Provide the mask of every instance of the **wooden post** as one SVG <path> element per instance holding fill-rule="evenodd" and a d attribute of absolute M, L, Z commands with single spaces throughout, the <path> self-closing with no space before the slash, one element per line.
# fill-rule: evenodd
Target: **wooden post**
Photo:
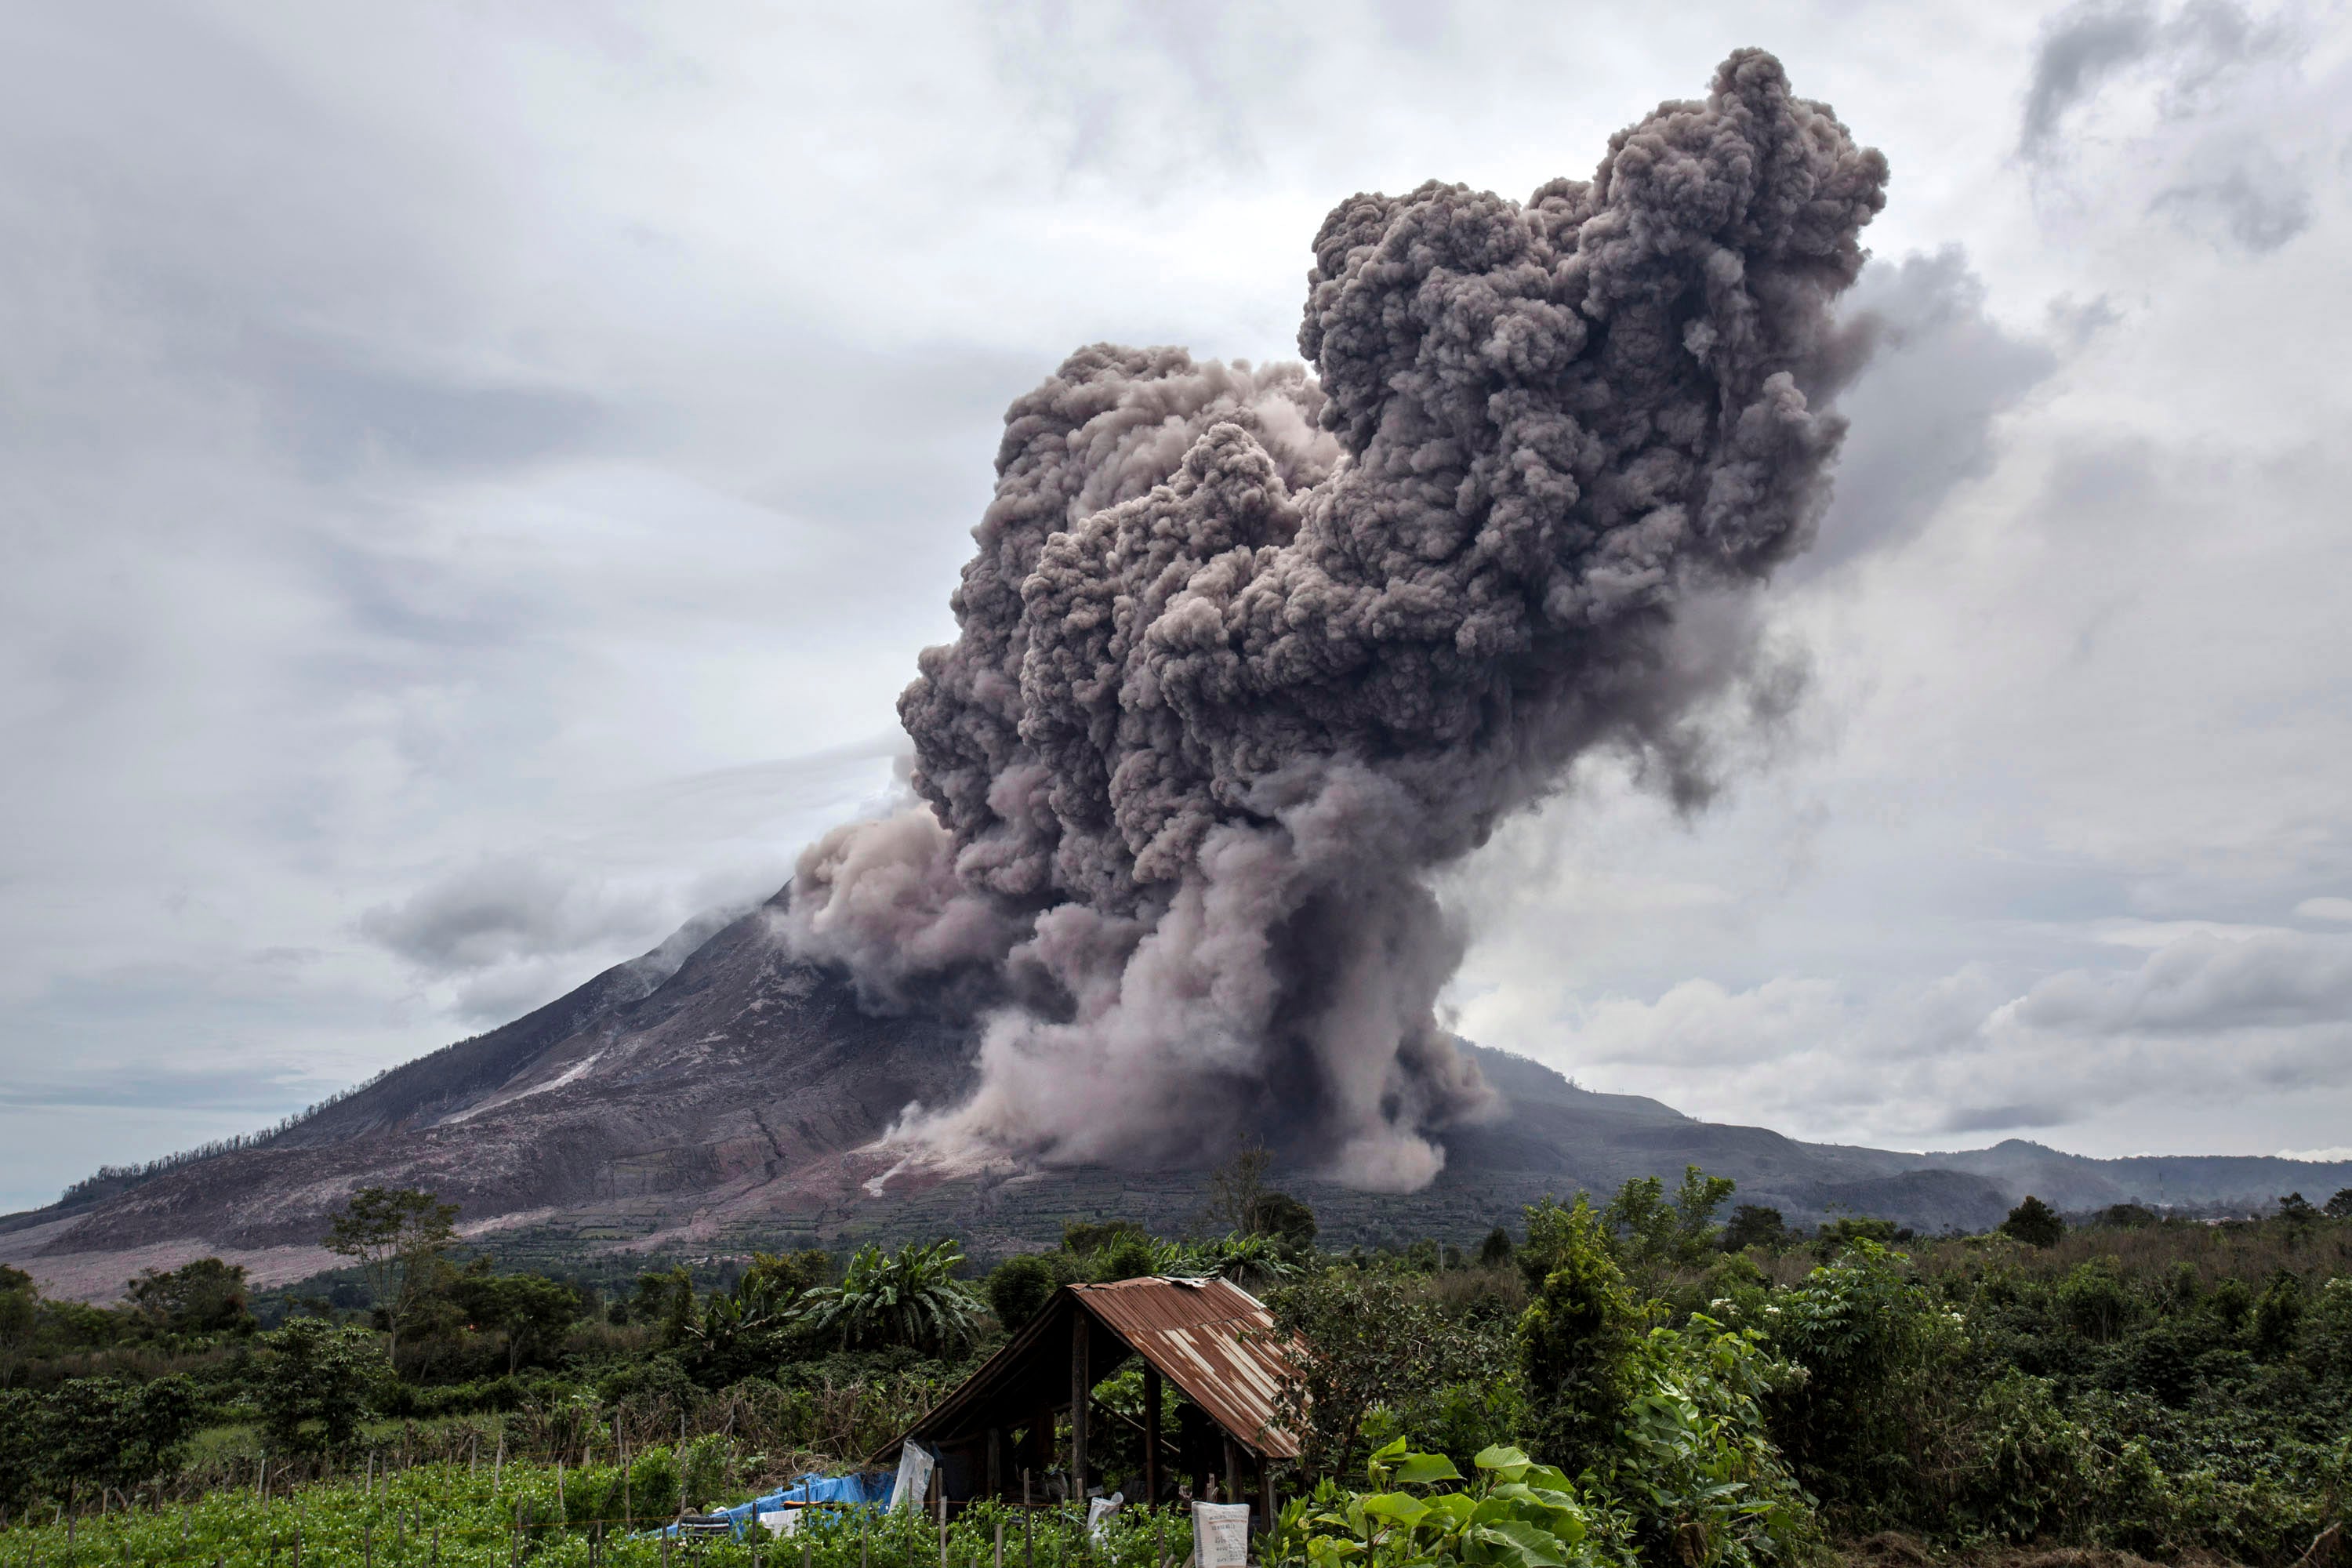
<path fill-rule="evenodd" d="M 1092 1383 L 1089 1373 L 1090 1341 L 1090 1316 L 1086 1310 L 1074 1304 L 1073 1321 L 1071 1417 L 1073 1426 L 1070 1498 L 1084 1508 L 1088 1464 L 1088 1405 Z"/>
<path fill-rule="evenodd" d="M 1230 1434 L 1223 1434 L 1224 1491 L 1228 1500 L 1237 1500 L 1243 1498 L 1239 1479 L 1240 1464 L 1239 1446 Z"/>
<path fill-rule="evenodd" d="M 1002 1428 L 992 1426 L 986 1433 L 985 1495 L 994 1500 L 1002 1496 Z"/>
<path fill-rule="evenodd" d="M 1144 1500 L 1147 1506 L 1156 1506 L 1159 1500 L 1159 1437 L 1162 1393 L 1160 1374 L 1157 1367 L 1147 1361 L 1143 1372 L 1144 1481 Z"/>
<path fill-rule="evenodd" d="M 1259 1461 L 1259 1500 L 1263 1531 L 1270 1539 L 1276 1524 L 1276 1504 L 1272 1458 L 1261 1455 Z"/>

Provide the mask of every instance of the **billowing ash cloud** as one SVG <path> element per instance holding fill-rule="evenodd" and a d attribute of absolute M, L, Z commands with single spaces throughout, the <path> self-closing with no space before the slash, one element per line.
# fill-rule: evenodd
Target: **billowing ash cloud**
<path fill-rule="evenodd" d="M 959 640 L 927 651 L 900 706 L 926 809 L 836 830 L 803 858 L 786 923 L 801 952 L 846 963 L 877 1004 L 950 1001 L 985 1011 L 979 1089 L 962 1107 L 911 1114 L 898 1134 L 932 1158 L 1141 1164 L 1203 1163 L 1252 1131 L 1355 1184 L 1409 1189 L 1443 1164 L 1431 1132 L 1486 1110 L 1489 1092 L 1436 1022 L 1434 1002 L 1462 950 L 1427 881 L 1595 747 L 1622 747 L 1686 803 L 1710 787 L 1705 715 L 1749 679 L 1756 635 L 1737 597 L 1810 541 L 1843 424 L 1819 405 L 1856 357 L 1828 312 L 1863 263 L 1857 233 L 1883 204 L 1886 167 L 1822 105 L 1794 97 L 1776 58 L 1750 49 L 1726 61 L 1704 102 L 1670 102 L 1614 138 L 1592 181 L 1554 180 L 1523 204 L 1454 184 L 1349 197 L 1322 225 L 1298 343 L 1313 367 L 1202 363 L 1178 349 L 1086 348 L 1009 411 L 996 490 L 954 598 Z"/>

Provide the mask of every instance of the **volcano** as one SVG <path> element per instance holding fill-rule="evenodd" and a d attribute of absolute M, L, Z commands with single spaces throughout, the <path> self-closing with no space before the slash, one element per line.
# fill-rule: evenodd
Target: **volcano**
<path fill-rule="evenodd" d="M 952 1105 L 974 1082 L 975 1033 L 967 1021 L 866 1010 L 843 973 L 796 959 L 780 938 L 783 895 L 734 919 L 708 919 L 510 1024 L 414 1060 L 261 1142 L 143 1177 L 83 1184 L 59 1204 L 0 1219 L 0 1259 L 29 1270 L 50 1293 L 108 1300 L 139 1270 L 214 1254 L 247 1265 L 261 1284 L 295 1280 L 339 1262 L 317 1245 L 331 1215 L 358 1185 L 424 1186 L 460 1205 L 460 1232 L 504 1258 L 552 1264 L 600 1253 L 717 1254 L 955 1234 L 982 1258 L 1052 1241 L 1068 1218 L 1126 1215 L 1176 1232 L 1202 1208 L 1202 1172 L 1085 1167 L 1009 1176 L 890 1175 L 894 1156 L 872 1146 L 912 1105 Z M 2112 1203 L 2242 1204 L 2352 1184 L 2352 1165 L 2207 1156 L 2095 1161 L 2022 1142 L 1940 1156 L 1802 1142 L 1765 1129 L 1696 1121 L 1649 1098 L 1588 1091 L 1529 1058 L 1465 1045 L 1503 1102 L 1496 1119 L 1445 1134 L 1446 1166 L 1425 1190 L 1404 1195 L 1362 1192 L 1277 1166 L 1278 1180 L 1317 1210 L 1327 1246 L 1433 1237 L 1468 1244 L 1542 1194 L 1609 1191 L 1633 1175 L 1676 1179 L 1687 1163 L 1738 1181 L 1738 1202 L 1769 1204 L 1802 1225 L 1836 1211 L 1880 1215 L 1924 1231 L 1990 1226 L 2028 1189 L 2073 1210 Z"/>

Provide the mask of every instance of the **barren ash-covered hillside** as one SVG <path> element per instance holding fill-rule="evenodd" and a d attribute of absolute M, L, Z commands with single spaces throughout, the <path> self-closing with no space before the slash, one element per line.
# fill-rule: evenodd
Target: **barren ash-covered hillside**
<path fill-rule="evenodd" d="M 59 1205 L 0 1219 L 0 1258 L 30 1270 L 53 1290 L 106 1299 L 140 1268 L 215 1253 L 247 1264 L 261 1281 L 298 1279 L 334 1261 L 317 1246 L 330 1213 L 362 1184 L 425 1186 L 461 1205 L 461 1228 L 488 1246 L 540 1256 L 653 1248 L 711 1251 L 954 1232 L 982 1255 L 1052 1238 L 1070 1216 L 1118 1213 L 1179 1229 L 1201 1208 L 1198 1171 L 1088 1168 L 959 1177 L 889 1173 L 895 1158 L 870 1147 L 912 1103 L 950 1104 L 971 1082 L 971 1027 L 932 1016 L 869 1011 L 841 974 L 792 958 L 772 929 L 781 897 L 712 931 L 708 922 L 503 1027 L 421 1058 L 262 1142 L 143 1178 L 87 1185 Z M 2074 1210 L 2123 1201 L 2200 1205 L 2260 1202 L 2296 1185 L 2324 1192 L 2352 1183 L 2352 1168 L 2252 1158 L 2090 1160 L 2014 1141 L 1986 1151 L 1927 1155 L 1801 1142 L 1765 1129 L 1698 1121 L 1651 1099 L 1586 1091 L 1533 1060 L 1470 1047 L 1501 1105 L 1493 1119 L 1445 1132 L 1446 1166 L 1426 1189 L 1404 1194 L 1358 1192 L 1294 1170 L 1281 1179 L 1317 1210 L 1327 1244 L 1431 1234 L 1470 1241 L 1532 1199 L 1699 1165 L 1738 1181 L 1738 1201 L 1774 1205 L 1798 1223 L 1839 1211 L 1880 1215 L 1925 1231 L 1987 1226 L 2029 1189 Z"/>

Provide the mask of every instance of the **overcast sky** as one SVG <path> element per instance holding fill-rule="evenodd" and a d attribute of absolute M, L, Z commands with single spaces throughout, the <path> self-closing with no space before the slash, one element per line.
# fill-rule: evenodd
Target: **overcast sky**
<path fill-rule="evenodd" d="M 1883 321 L 1821 548 L 1770 591 L 1783 647 L 1811 669 L 1807 699 L 1707 813 L 1685 821 L 1601 765 L 1448 882 L 1477 940 L 1454 994 L 1462 1031 L 1608 1087 L 1806 1137 L 1943 1149 L 2020 1135 L 2092 1153 L 2316 1150 L 2352 1145 L 2352 344 L 2342 273 L 2352 237 L 2352 26 L 2341 6 L 2135 5 L 12 5 L 0 19 L 0 1208 L 37 1205 L 92 1168 L 256 1127 L 351 1081 L 544 1002 L 708 907 L 772 892 L 814 832 L 886 798 L 914 650 L 952 632 L 945 600 L 987 492 L 1001 410 L 1074 347 L 1100 338 L 1260 359 L 1290 355 L 1315 227 L 1339 197 L 1442 177 L 1516 195 L 1592 167 L 1610 132 L 1758 43 L 1891 160 L 1895 180 L 1856 304 Z"/>

